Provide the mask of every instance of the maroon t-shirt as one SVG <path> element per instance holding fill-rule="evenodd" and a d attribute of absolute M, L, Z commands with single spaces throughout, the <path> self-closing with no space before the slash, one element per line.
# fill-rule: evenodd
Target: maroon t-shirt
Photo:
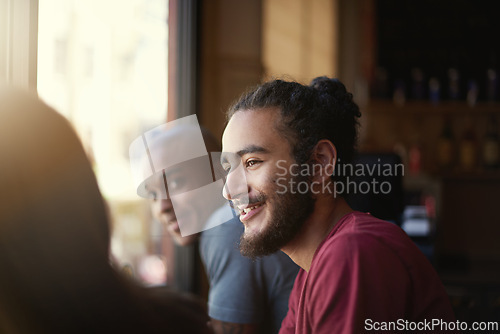
<path fill-rule="evenodd" d="M 412 326 L 427 326 L 423 332 L 431 332 L 428 325 L 433 319 L 452 322 L 455 318 L 447 294 L 437 274 L 430 263 L 404 231 L 394 224 L 377 219 L 369 214 L 358 212 L 351 212 L 343 217 L 319 246 L 314 255 L 309 272 L 301 269 L 296 279 L 289 301 L 289 311 L 282 323 L 280 334 L 291 333 L 362 333 L 366 331 L 376 332 L 389 326 L 399 326 L 387 332 L 394 332 L 400 329 L 408 330 Z M 433 327 L 434 331 L 440 331 L 438 327 Z"/>

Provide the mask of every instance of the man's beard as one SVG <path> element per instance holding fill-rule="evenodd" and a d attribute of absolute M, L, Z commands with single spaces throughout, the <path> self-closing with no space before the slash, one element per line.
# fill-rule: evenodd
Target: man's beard
<path fill-rule="evenodd" d="M 266 201 L 266 205 L 272 208 L 271 216 L 264 229 L 260 233 L 250 236 L 242 235 L 240 241 L 240 251 L 243 255 L 253 259 L 275 253 L 291 241 L 298 233 L 306 220 L 311 214 L 314 208 L 315 199 L 313 198 L 308 178 L 303 176 L 298 175 L 291 178 L 296 184 L 306 181 L 308 185 L 308 192 L 300 192 L 295 189 L 295 194 L 289 190 L 282 194 L 275 192 L 270 196 L 261 193 L 255 201 L 256 202 Z"/>

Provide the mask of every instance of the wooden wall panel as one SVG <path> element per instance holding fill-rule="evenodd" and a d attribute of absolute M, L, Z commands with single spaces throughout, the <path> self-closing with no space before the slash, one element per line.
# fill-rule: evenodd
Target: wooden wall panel
<path fill-rule="evenodd" d="M 263 0 L 263 55 L 262 55 L 265 74 L 266 78 L 277 77 L 283 77 L 307 83 L 313 78 L 321 75 L 336 76 L 337 56 L 337 0 Z"/>

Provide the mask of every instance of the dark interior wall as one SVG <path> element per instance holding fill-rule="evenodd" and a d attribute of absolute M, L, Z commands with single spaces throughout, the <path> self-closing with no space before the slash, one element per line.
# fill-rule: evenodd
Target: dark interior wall
<path fill-rule="evenodd" d="M 225 112 L 232 102 L 249 87 L 260 82 L 263 72 L 261 58 L 261 25 L 262 17 L 260 0 L 214 0 L 210 1 L 200 1 L 199 18 L 199 51 L 198 72 L 199 78 L 197 111 L 201 124 L 210 129 L 220 140 L 225 124 Z"/>
<path fill-rule="evenodd" d="M 487 68 L 496 68 L 500 54 L 500 44 L 496 42 L 497 35 L 500 30 L 500 22 L 494 2 L 484 1 L 462 0 L 458 1 L 448 0 L 435 1 L 429 0 L 376 0 L 377 25 L 378 65 L 387 69 L 393 87 L 394 80 L 400 79 L 411 82 L 411 68 L 422 68 L 427 80 L 431 76 L 438 78 L 440 82 L 444 84 L 448 81 L 448 68 L 458 68 L 461 75 L 459 99 L 464 99 L 467 86 L 469 80 L 476 80 L 479 86 L 479 99 L 487 99 L 486 78 Z M 450 98 L 445 90 L 442 98 Z"/>
<path fill-rule="evenodd" d="M 456 254 L 469 256 L 473 260 L 478 259 L 484 262 L 491 260 L 499 261 L 500 257 L 500 247 L 498 247 L 498 238 L 500 234 L 500 218 L 495 209 L 500 199 L 500 178 L 481 178 L 477 177 L 468 179 L 452 177 L 446 177 L 443 181 L 443 190 L 444 206 L 452 208 L 454 210 L 447 210 L 442 218 L 441 229 L 453 232 L 440 236 L 442 248 L 449 254 Z"/>

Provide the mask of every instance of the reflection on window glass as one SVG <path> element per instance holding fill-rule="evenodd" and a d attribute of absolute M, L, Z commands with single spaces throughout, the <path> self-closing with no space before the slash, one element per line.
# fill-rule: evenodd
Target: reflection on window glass
<path fill-rule="evenodd" d="M 140 258 L 146 258 L 152 248 L 146 243 L 152 226 L 145 226 L 144 222 L 149 220 L 143 207 L 145 203 L 138 198 L 131 179 L 128 154 L 128 148 L 133 139 L 145 131 L 166 121 L 167 93 L 167 30 L 168 0 L 39 0 L 38 83 L 39 96 L 70 120 L 80 136 L 93 164 L 101 190 L 108 202 L 113 216 L 113 254 L 120 262 L 130 264 L 135 268 L 139 267 Z"/>

